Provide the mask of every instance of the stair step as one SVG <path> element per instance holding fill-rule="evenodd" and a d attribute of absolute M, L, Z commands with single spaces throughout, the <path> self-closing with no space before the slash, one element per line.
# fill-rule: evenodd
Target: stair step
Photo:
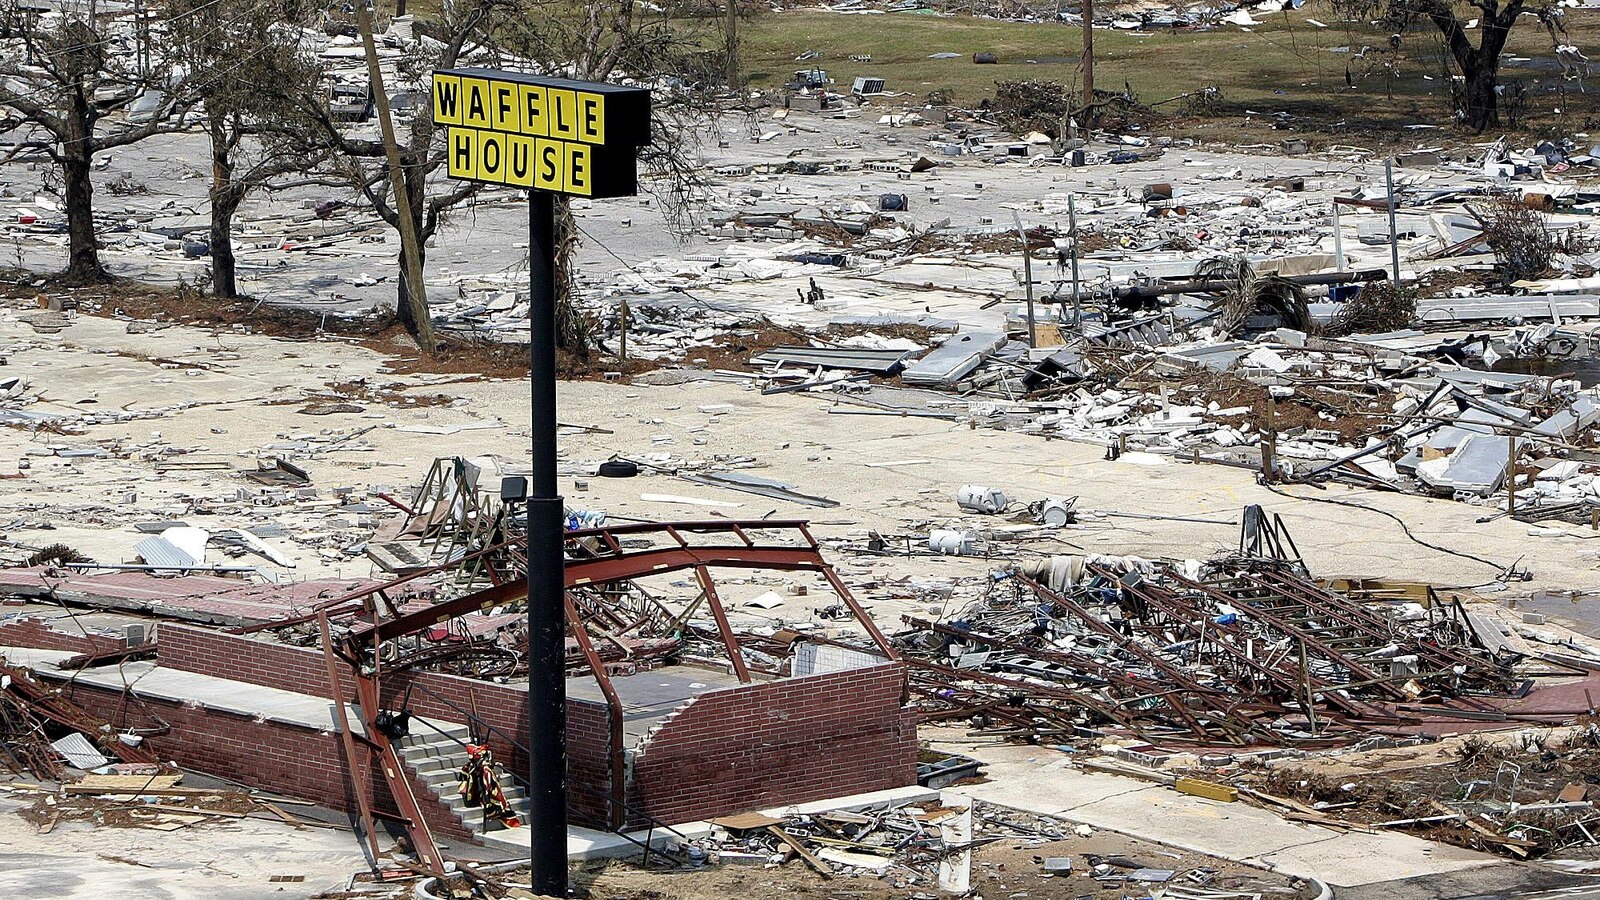
<path fill-rule="evenodd" d="M 447 783 L 429 783 L 428 786 L 434 794 L 447 804 L 461 805 L 459 792 L 456 783 L 451 782 Z M 508 802 L 515 803 L 526 799 L 527 795 L 521 787 L 502 787 L 502 794 Z"/>
<path fill-rule="evenodd" d="M 436 730 L 422 726 L 413 730 L 398 742 L 403 747 L 409 747 L 440 742 L 446 742 L 454 744 L 458 741 L 465 742 L 470 740 L 470 733 L 464 726 L 456 727 L 446 726 Z"/>
<path fill-rule="evenodd" d="M 457 772 L 461 768 L 454 760 L 445 757 L 423 756 L 416 758 L 407 758 L 407 764 L 419 774 L 424 774 L 439 771 Z"/>
<path fill-rule="evenodd" d="M 485 833 L 486 825 L 482 807 L 468 807 L 459 795 L 456 785 L 460 770 L 465 766 L 469 757 L 462 743 L 469 739 L 466 726 L 439 726 L 444 735 L 422 725 L 398 743 L 401 757 L 414 776 L 437 796 L 437 802 L 443 806 L 469 830 L 479 834 Z M 525 820 L 531 812 L 531 801 L 510 773 L 502 772 L 498 779 L 507 802 L 515 815 Z"/>
<path fill-rule="evenodd" d="M 423 742 L 402 746 L 401 753 L 416 757 L 429 756 L 448 757 L 458 755 L 465 758 L 467 754 L 465 748 L 455 742 L 443 739 L 437 741 Z"/>

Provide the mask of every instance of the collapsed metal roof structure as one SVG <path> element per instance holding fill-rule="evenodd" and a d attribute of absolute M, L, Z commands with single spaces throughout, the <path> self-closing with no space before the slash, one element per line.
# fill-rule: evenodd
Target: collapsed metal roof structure
<path fill-rule="evenodd" d="M 465 660 L 511 661 L 499 674 L 514 674 L 533 664 L 562 665 L 569 675 L 591 674 L 603 694 L 611 721 L 609 825 L 618 829 L 624 820 L 623 704 L 612 681 L 667 656 L 680 655 L 691 641 L 715 642 L 725 655 L 724 662 L 742 684 L 759 674 L 783 675 L 781 664 L 753 672 L 752 658 L 769 659 L 778 642 L 766 640 L 758 650 L 745 646 L 729 622 L 712 573 L 719 569 L 760 569 L 813 572 L 824 578 L 881 654 L 893 660 L 899 656 L 830 565 L 803 521 L 721 521 L 635 524 L 578 530 L 567 533 L 565 575 L 568 652 L 562 661 L 526 660 L 526 635 L 514 627 L 519 615 L 502 612 L 526 603 L 525 538 L 516 536 L 445 563 L 358 589 L 323 603 L 309 614 L 243 629 L 252 631 L 316 623 L 331 683 L 338 686 L 343 671 L 354 680 L 361 728 L 353 728 L 344 704 L 336 704 L 346 756 L 369 841 L 374 842 L 372 791 L 356 761 L 363 750 L 376 760 L 419 857 L 432 869 L 444 864 L 406 777 L 389 719 L 398 713 L 382 704 L 384 677 L 418 666 L 447 667 Z M 700 592 L 683 610 L 671 611 L 634 582 L 640 578 L 692 571 Z M 414 592 L 428 583 L 451 583 L 462 571 L 473 571 L 485 582 L 437 603 L 416 599 Z M 503 611 L 493 618 L 500 629 L 480 630 L 449 627 L 486 610 Z M 715 629 L 694 627 L 688 619 L 701 606 L 713 617 Z"/>

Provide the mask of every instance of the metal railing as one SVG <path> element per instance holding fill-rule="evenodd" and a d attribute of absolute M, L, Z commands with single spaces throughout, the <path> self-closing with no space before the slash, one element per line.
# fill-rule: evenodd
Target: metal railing
<path fill-rule="evenodd" d="M 676 836 L 684 842 L 690 840 L 686 835 L 648 813 L 589 786 L 568 780 L 568 787 L 590 796 L 600 798 L 608 804 L 620 803 L 624 813 L 623 826 L 616 829 L 605 828 L 642 848 L 641 864 L 648 864 L 652 852 L 676 864 L 682 860 L 652 845 L 655 830 L 659 828 Z M 485 733 L 496 735 L 526 756 L 532 757 L 525 745 L 473 712 L 465 709 L 413 679 L 409 685 L 465 718 L 471 736 L 477 736 L 480 725 Z M 642 841 L 623 830 L 632 815 L 650 824 L 646 836 Z M 434 732 L 464 748 L 468 745 L 459 738 L 443 731 L 427 719 L 414 717 L 413 721 L 419 722 Z M 527 778 L 508 768 L 505 771 L 530 797 Z"/>

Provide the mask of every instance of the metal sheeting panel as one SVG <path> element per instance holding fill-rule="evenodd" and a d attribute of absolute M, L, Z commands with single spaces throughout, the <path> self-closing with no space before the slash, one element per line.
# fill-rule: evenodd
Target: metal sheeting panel
<path fill-rule="evenodd" d="M 972 332 L 955 334 L 903 372 L 902 379 L 906 384 L 952 384 L 974 371 L 983 361 L 1006 343 L 1006 336 L 1000 332 Z"/>
<path fill-rule="evenodd" d="M 855 348 L 827 348 L 784 346 L 766 350 L 752 357 L 751 362 L 758 365 L 774 365 L 785 364 L 857 371 L 886 375 L 900 371 L 907 359 L 916 355 L 917 351 L 903 350 L 878 350 Z"/>

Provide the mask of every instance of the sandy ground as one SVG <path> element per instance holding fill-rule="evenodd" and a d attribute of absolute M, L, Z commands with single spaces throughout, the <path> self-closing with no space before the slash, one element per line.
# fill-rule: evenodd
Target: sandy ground
<path fill-rule="evenodd" d="M 365 858 L 348 832 L 319 829 L 294 830 L 282 824 L 244 820 L 168 832 L 127 828 L 93 828 L 78 824 L 61 824 L 47 835 L 37 835 L 35 827 L 14 814 L 20 804 L 0 798 L 0 897 L 28 900 L 32 898 L 126 898 L 130 900 L 252 900 L 263 897 L 298 898 L 344 887 L 351 873 L 365 868 Z M 303 876 L 303 880 L 273 883 L 271 876 Z"/>
<path fill-rule="evenodd" d="M 822 395 L 761 395 L 746 383 L 699 382 L 667 386 L 574 382 L 559 386 L 561 421 L 606 429 L 610 434 L 566 429 L 560 438 L 567 505 L 624 519 L 808 519 L 824 541 L 859 545 L 875 530 L 897 547 L 924 548 L 929 528 L 958 527 L 978 529 L 994 557 L 872 556 L 838 549 L 830 554 L 849 582 L 889 622 L 905 611 L 938 612 L 946 603 L 929 591 L 933 583 L 977 576 L 1006 561 L 1059 553 L 1135 554 L 1150 557 L 1201 558 L 1238 545 L 1234 525 L 1096 515 L 1108 512 L 1236 520 L 1243 505 L 1255 503 L 1281 514 L 1315 575 L 1383 576 L 1458 587 L 1492 583 L 1497 569 L 1411 543 L 1395 521 L 1370 510 L 1318 502 L 1330 498 L 1395 513 L 1423 540 L 1532 571 L 1532 581 L 1510 584 L 1506 597 L 1542 590 L 1600 588 L 1600 545 L 1586 528 L 1570 527 L 1564 537 L 1530 536 L 1527 526 L 1506 519 L 1477 524 L 1481 509 L 1457 502 L 1339 487 L 1268 490 L 1247 470 L 1133 454 L 1111 463 L 1100 447 L 926 419 L 849 415 L 854 408 Z M 384 490 L 407 495 L 436 457 L 496 455 L 513 468 L 526 465 L 528 389 L 524 382 L 383 374 L 384 356 L 337 340 L 297 341 L 182 327 L 131 335 L 122 321 L 80 315 L 59 335 L 38 334 L 12 310 L 0 313 L 5 375 L 24 377 L 43 398 L 26 410 L 72 416 L 137 413 L 138 419 L 65 428 L 66 433 L 0 428 L 0 476 L 0 509 L 4 540 L 25 548 L 64 543 L 102 561 L 133 561 L 137 522 L 178 517 L 213 530 L 279 522 L 286 534 L 268 541 L 295 561 L 295 568 L 276 567 L 256 557 L 211 562 L 263 564 L 287 578 L 370 573 L 360 546 L 392 510 L 371 495 Z M 588 475 L 597 463 L 615 454 L 711 467 L 753 460 L 752 472 L 840 502 L 838 508 L 822 509 L 700 485 L 662 474 L 611 480 Z M 964 516 L 953 501 L 957 488 L 969 482 L 998 486 L 1019 505 L 1045 497 L 1078 496 L 1085 523 L 1027 542 L 1006 540 L 1007 517 Z M 287 454 L 311 473 L 314 493 L 266 506 L 240 493 L 257 459 Z M 364 379 L 384 397 L 354 400 L 350 412 L 310 416 L 306 398 L 332 385 Z M 746 597 L 737 587 L 727 591 L 735 605 L 772 587 L 796 587 L 796 576 L 756 575 Z M 770 613 L 792 621 L 831 601 L 813 590 Z M 342 512 L 334 494 L 342 487 L 371 502 L 365 513 Z M 368 428 L 367 432 L 327 452 L 296 452 Z M 53 452 L 98 448 L 107 456 L 68 459 Z M 179 470 L 173 464 L 221 463 L 223 470 Z"/>

